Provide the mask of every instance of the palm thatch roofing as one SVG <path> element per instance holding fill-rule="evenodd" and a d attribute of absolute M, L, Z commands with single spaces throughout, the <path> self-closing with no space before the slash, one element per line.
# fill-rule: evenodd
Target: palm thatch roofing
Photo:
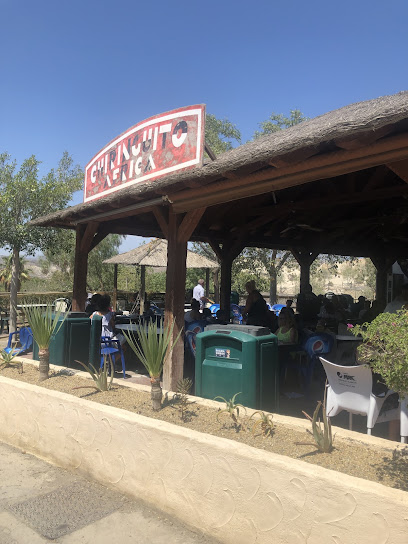
<path fill-rule="evenodd" d="M 105 260 L 104 263 L 110 264 L 133 265 L 167 268 L 167 240 L 157 239 L 140 246 L 132 250 L 115 256 Z M 187 268 L 200 268 L 219 269 L 218 263 L 187 249 Z"/>
<path fill-rule="evenodd" d="M 205 210 L 190 239 L 204 241 L 221 246 L 238 240 L 245 245 L 278 249 L 294 248 L 300 251 L 366 256 L 387 252 L 389 256 L 408 256 L 408 91 L 396 94 L 350 105 L 273 134 L 264 136 L 221 155 L 211 162 L 200 167 L 166 176 L 154 181 L 134 185 L 105 197 L 56 212 L 32 221 L 31 225 L 70 228 L 92 222 L 99 224 L 99 230 L 115 233 L 163 238 L 161 215 L 165 220 L 169 212 L 184 214 L 191 210 Z"/>

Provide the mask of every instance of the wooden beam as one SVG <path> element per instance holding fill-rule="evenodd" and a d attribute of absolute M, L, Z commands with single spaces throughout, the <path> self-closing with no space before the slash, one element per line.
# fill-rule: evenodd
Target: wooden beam
<path fill-rule="evenodd" d="M 99 228 L 97 232 L 92 240 L 90 247 L 89 252 L 93 250 L 97 245 L 105 239 L 108 235 L 110 233 L 109 228 L 103 227 L 105 228 Z"/>
<path fill-rule="evenodd" d="M 173 210 L 177 212 L 183 212 L 203 206 L 208 206 L 266 193 L 311 182 L 316 180 L 339 176 L 348 173 L 372 167 L 405 159 L 408 157 L 408 133 L 377 142 L 369 147 L 351 151 L 338 151 L 311 158 L 297 165 L 282 169 L 268 170 L 242 177 L 238 180 L 224 180 L 212 183 L 198 190 L 184 191 L 170 195 Z"/>
<path fill-rule="evenodd" d="M 206 208 L 202 207 L 191 211 L 186 214 L 183 219 L 178 229 L 178 238 L 179 242 L 187 242 L 190 238 L 205 212 Z"/>
<path fill-rule="evenodd" d="M 205 151 L 208 155 L 212 161 L 216 160 L 216 155 L 209 145 L 206 142 L 204 145 L 204 149 Z"/>
<path fill-rule="evenodd" d="M 168 221 L 164 215 L 162 207 L 154 207 L 152 211 L 161 230 L 166 239 L 168 238 Z"/>
<path fill-rule="evenodd" d="M 350 194 L 337 194 L 322 198 L 315 198 L 293 202 L 287 202 L 280 204 L 256 208 L 252 210 L 254 216 L 269 214 L 281 213 L 285 211 L 312 210 L 330 207 L 338 208 L 338 206 L 380 200 L 387 200 L 391 198 L 408 195 L 408 187 L 404 185 L 400 186 L 388 187 L 369 192 L 367 191 Z M 271 216 L 271 220 L 275 219 Z"/>
<path fill-rule="evenodd" d="M 83 234 L 81 238 L 81 244 L 80 248 L 81 252 L 88 254 L 90 250 L 92 243 L 94 237 L 99 227 L 99 223 L 95 222 L 91 222 L 86 225 Z"/>
<path fill-rule="evenodd" d="M 400 161 L 386 164 L 387 167 L 392 171 L 406 183 L 408 183 L 408 159 L 407 159 Z"/>

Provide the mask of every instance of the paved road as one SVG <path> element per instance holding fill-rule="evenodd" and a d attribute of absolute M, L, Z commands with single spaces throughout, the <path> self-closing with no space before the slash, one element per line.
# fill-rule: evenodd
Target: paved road
<path fill-rule="evenodd" d="M 0 544 L 42 544 L 52 542 L 62 544 L 217 544 L 214 540 L 191 530 L 177 521 L 141 502 L 129 498 L 113 490 L 86 480 L 73 472 L 66 471 L 0 442 Z"/>

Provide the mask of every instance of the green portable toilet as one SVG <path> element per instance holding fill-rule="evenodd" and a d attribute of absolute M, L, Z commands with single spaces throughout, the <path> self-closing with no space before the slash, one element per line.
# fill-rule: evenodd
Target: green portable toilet
<path fill-rule="evenodd" d="M 216 396 L 222 396 L 227 400 L 231 398 L 237 393 L 241 392 L 236 401 L 248 407 L 274 412 L 279 411 L 279 369 L 277 339 L 267 328 L 235 324 L 228 325 L 209 325 L 204 332 L 198 334 L 196 338 L 195 385 L 195 395 L 213 400 Z"/>
<path fill-rule="evenodd" d="M 64 321 L 64 314 L 60 316 L 59 320 L 63 322 L 57 333 L 52 338 L 49 348 L 50 355 L 49 360 L 51 364 L 69 367 L 73 365 L 76 359 L 84 363 L 88 363 L 89 355 L 91 320 L 84 312 L 69 312 Z M 38 360 L 38 345 L 34 341 L 33 352 L 33 359 Z"/>

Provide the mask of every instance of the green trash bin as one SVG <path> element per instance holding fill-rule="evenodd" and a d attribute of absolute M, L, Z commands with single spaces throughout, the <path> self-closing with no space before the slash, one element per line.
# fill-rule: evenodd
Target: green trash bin
<path fill-rule="evenodd" d="M 213 399 L 217 396 L 222 396 L 227 400 L 233 397 L 236 393 L 241 392 L 236 401 L 248 407 L 277 413 L 279 409 L 279 367 L 277 343 L 277 338 L 267 328 L 233 324 L 224 326 L 216 325 L 209 325 L 205 331 L 196 336 L 195 389 L 196 395 L 204 398 Z"/>
<path fill-rule="evenodd" d="M 69 367 L 74 365 L 75 359 L 87 364 L 89 360 L 89 355 L 91 320 L 84 312 L 69 312 L 66 318 L 62 325 L 52 339 L 49 348 L 50 355 L 49 360 L 51 364 Z M 33 354 L 33 358 L 38 361 L 38 345 L 34 341 Z M 64 315 L 60 315 L 59 321 L 64 320 Z"/>

